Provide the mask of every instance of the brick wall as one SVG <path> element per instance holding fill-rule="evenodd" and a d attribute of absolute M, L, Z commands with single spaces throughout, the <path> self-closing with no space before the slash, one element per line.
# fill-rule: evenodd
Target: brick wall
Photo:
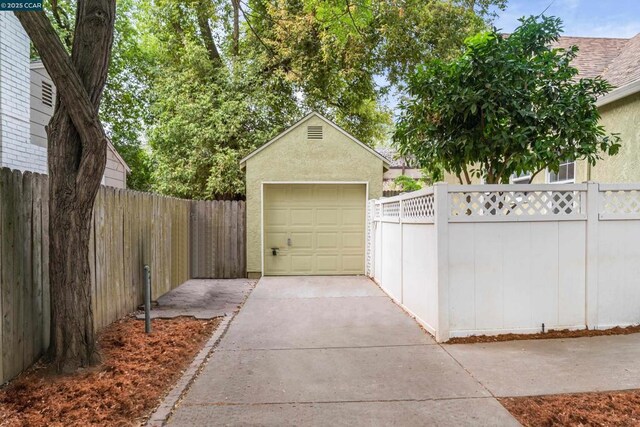
<path fill-rule="evenodd" d="M 30 142 L 30 51 L 29 40 L 21 25 L 12 13 L 0 13 L 0 166 L 43 173 L 47 173 L 47 158 L 46 149 Z"/>

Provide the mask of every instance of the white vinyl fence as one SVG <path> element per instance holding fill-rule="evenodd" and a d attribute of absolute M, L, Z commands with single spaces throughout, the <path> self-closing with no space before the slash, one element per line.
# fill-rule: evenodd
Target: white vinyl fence
<path fill-rule="evenodd" d="M 369 202 L 367 273 L 442 343 L 452 337 L 487 334 L 540 332 L 544 323 L 545 329 L 606 328 L 640 323 L 640 184 L 614 185 L 593 183 L 557 185 L 502 185 L 456 186 L 438 183 L 433 187 L 402 195 Z"/>

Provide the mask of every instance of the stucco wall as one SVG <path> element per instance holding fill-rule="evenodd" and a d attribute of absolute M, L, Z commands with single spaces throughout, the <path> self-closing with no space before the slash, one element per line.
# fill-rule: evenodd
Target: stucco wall
<path fill-rule="evenodd" d="M 247 270 L 250 275 L 261 272 L 261 183 L 267 181 L 301 181 L 305 182 L 340 181 L 369 182 L 369 199 L 382 197 L 383 167 L 382 160 L 359 145 L 318 117 L 313 116 L 254 156 L 246 161 L 247 257 Z M 308 125 L 324 127 L 324 139 L 309 141 L 306 137 L 306 129 Z"/>
<path fill-rule="evenodd" d="M 591 177 L 588 177 L 588 168 L 586 162 L 579 162 L 576 169 L 576 182 L 593 181 L 619 183 L 640 181 L 640 132 L 640 93 L 604 106 L 600 108 L 601 118 L 601 123 L 608 133 L 619 133 L 621 138 L 621 150 L 616 156 L 606 157 L 598 162 L 591 170 Z"/>

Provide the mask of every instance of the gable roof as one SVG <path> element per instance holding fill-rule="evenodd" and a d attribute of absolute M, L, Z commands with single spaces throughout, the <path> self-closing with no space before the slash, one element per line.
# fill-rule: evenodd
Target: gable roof
<path fill-rule="evenodd" d="M 561 36 L 557 42 L 553 44 L 553 47 L 567 49 L 575 44 L 579 49 L 576 58 L 572 61 L 571 65 L 578 69 L 580 78 L 591 78 L 602 75 L 607 67 L 620 53 L 624 48 L 629 40 L 625 38 L 602 38 Z"/>
<path fill-rule="evenodd" d="M 389 160 L 362 142 L 327 118 L 316 112 L 312 112 L 299 120 L 287 129 L 243 158 L 240 162 L 241 167 L 245 166 L 247 160 L 248 160 L 290 132 L 312 117 L 316 117 L 320 119 L 337 130 L 351 140 L 381 160 L 386 168 L 389 168 Z"/>
<path fill-rule="evenodd" d="M 380 154 L 387 159 L 391 169 L 397 168 L 414 169 L 418 169 L 415 165 L 415 160 L 414 156 L 401 156 L 395 148 L 387 147 L 379 147 L 374 150 Z"/>
<path fill-rule="evenodd" d="M 107 146 L 109 150 L 113 153 L 118 160 L 124 167 L 127 173 L 131 173 L 131 169 L 125 161 L 118 152 L 117 150 L 111 141 L 111 140 L 107 139 Z"/>
<path fill-rule="evenodd" d="M 601 76 L 615 86 L 621 87 L 640 79 L 640 33 L 628 40 L 624 47 L 620 52 L 607 66 Z"/>
<path fill-rule="evenodd" d="M 640 92 L 640 33 L 630 39 L 620 38 L 561 37 L 553 47 L 567 48 L 573 45 L 578 46 L 579 51 L 576 57 L 571 64 L 579 70 L 578 78 L 591 78 L 600 76 L 617 88 L 601 97 L 596 102 L 596 106 L 602 106 Z"/>

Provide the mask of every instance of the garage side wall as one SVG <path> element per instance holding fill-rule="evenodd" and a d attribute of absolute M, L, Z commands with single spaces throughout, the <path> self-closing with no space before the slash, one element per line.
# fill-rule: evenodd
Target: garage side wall
<path fill-rule="evenodd" d="M 383 161 L 353 141 L 341 132 L 318 117 L 313 116 L 246 161 L 247 230 L 247 270 L 250 277 L 261 274 L 261 211 L 262 197 L 261 190 L 263 182 L 368 182 L 370 200 L 382 196 Z M 323 126 L 323 140 L 307 140 L 307 126 Z"/>

